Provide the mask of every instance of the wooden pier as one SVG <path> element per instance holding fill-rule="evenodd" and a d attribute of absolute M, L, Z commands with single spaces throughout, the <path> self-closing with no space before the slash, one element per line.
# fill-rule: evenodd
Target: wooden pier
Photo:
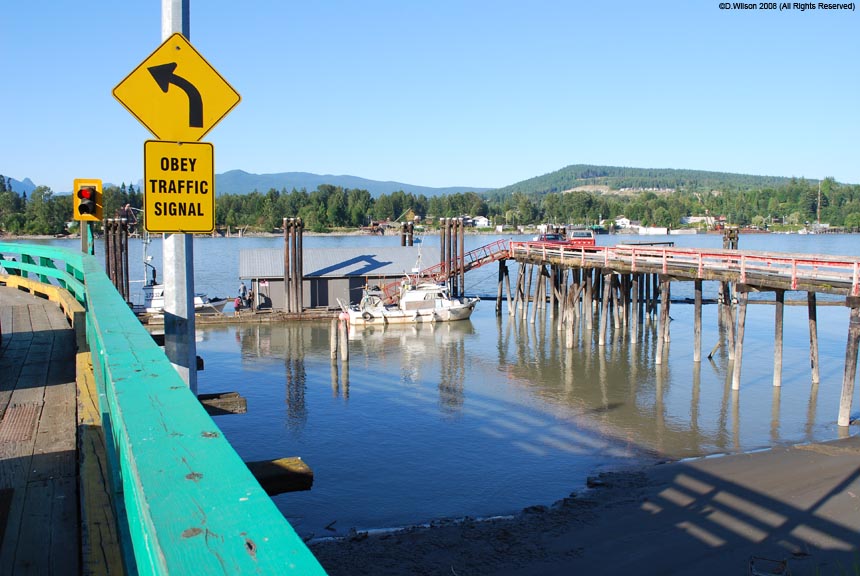
<path fill-rule="evenodd" d="M 13 286 L 0 287 L 0 375 L 0 534 L 0 574 L 73 574 L 124 573 L 108 487 L 105 482 L 104 443 L 99 414 L 92 382 L 75 368 L 87 368 L 85 354 L 78 355 L 77 344 L 81 338 L 83 309 L 61 291 L 16 276 Z M 65 306 L 33 295 L 49 296 L 64 300 Z"/>
<path fill-rule="evenodd" d="M 663 246 L 621 245 L 606 247 L 572 247 L 561 244 L 534 242 L 510 242 L 507 257 L 519 262 L 519 272 L 512 295 L 506 260 L 500 260 L 497 312 L 501 311 L 503 286 L 507 287 L 509 315 L 532 322 L 547 306 L 551 315 L 558 315 L 559 330 L 567 330 L 567 344 L 572 346 L 576 329 L 598 329 L 598 346 L 606 346 L 609 324 L 636 343 L 641 321 L 658 322 L 655 364 L 663 364 L 665 345 L 670 339 L 671 283 L 681 281 L 694 282 L 694 361 L 701 361 L 702 290 L 704 281 L 718 282 L 719 323 L 726 328 L 728 354 L 732 367 L 732 390 L 740 389 L 746 316 L 750 292 L 773 292 L 775 307 L 775 345 L 773 386 L 781 386 L 783 347 L 783 314 L 786 291 L 807 291 L 809 325 L 811 378 L 813 385 L 819 381 L 817 293 L 844 296 L 844 304 L 851 309 L 838 420 L 838 426 L 849 426 L 860 339 L 860 259 L 847 257 L 750 251 L 676 248 Z"/>
<path fill-rule="evenodd" d="M 94 257 L 62 248 L 0 242 L 0 524 L 0 574 L 168 574 L 221 573 L 322 574 L 326 573 L 267 495 L 288 490 L 308 488 L 313 480 L 312 471 L 298 458 L 244 463 L 150 335 L 142 326 Z"/>

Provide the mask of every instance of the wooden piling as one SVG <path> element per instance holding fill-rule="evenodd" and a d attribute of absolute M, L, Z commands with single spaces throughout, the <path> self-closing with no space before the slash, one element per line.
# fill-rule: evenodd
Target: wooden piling
<path fill-rule="evenodd" d="M 698 279 L 694 281 L 694 339 L 693 362 L 701 362 L 702 314 L 702 280 Z"/>
<path fill-rule="evenodd" d="M 583 314 L 585 315 L 586 327 L 589 331 L 593 329 L 593 286 L 592 269 L 585 269 L 585 301 L 583 307 Z"/>
<path fill-rule="evenodd" d="M 774 346 L 774 363 L 773 386 L 780 387 L 783 364 L 783 335 L 784 313 L 784 300 L 785 290 L 775 290 L 775 323 Z"/>
<path fill-rule="evenodd" d="M 601 281 L 603 287 L 602 308 L 600 312 L 599 323 L 599 346 L 605 346 L 606 342 L 606 338 L 608 319 L 610 308 L 611 276 L 611 272 L 605 272 Z"/>
<path fill-rule="evenodd" d="M 658 333 L 658 338 L 656 355 L 655 360 L 655 365 L 661 365 L 664 351 L 665 341 L 665 331 L 666 325 L 669 321 L 669 318 L 667 302 L 668 280 L 664 278 L 660 278 L 661 307 L 660 308 L 660 322 L 657 329 Z"/>
<path fill-rule="evenodd" d="M 734 309 L 731 293 L 728 283 L 724 283 L 724 289 L 723 293 L 724 303 L 724 322 L 727 329 L 727 346 L 729 361 L 734 360 L 735 346 L 735 332 Z"/>
<path fill-rule="evenodd" d="M 504 258 L 498 261 L 498 271 L 497 294 L 495 309 L 495 312 L 497 316 L 501 315 L 502 308 L 503 288 L 503 283 L 507 273 L 507 268 Z"/>
<path fill-rule="evenodd" d="M 340 357 L 342 362 L 346 364 L 349 360 L 348 331 L 347 321 L 341 319 L 339 327 L 339 339 Z"/>
<path fill-rule="evenodd" d="M 526 320 L 529 312 L 529 305 L 531 304 L 532 294 L 532 280 L 534 273 L 534 265 L 527 265 L 526 280 L 526 284 L 524 298 L 524 307 L 521 313 L 521 320 Z"/>
<path fill-rule="evenodd" d="M 638 343 L 639 319 L 640 321 L 639 311 L 640 303 L 640 274 L 633 272 L 631 282 L 632 286 L 631 291 L 632 300 L 631 305 L 632 310 L 630 343 L 634 344 Z"/>
<path fill-rule="evenodd" d="M 748 297 L 748 293 L 745 286 L 736 286 L 739 292 L 739 306 L 738 315 L 737 338 L 735 344 L 735 349 L 732 379 L 732 390 L 739 390 L 742 361 L 743 345 Z"/>
<path fill-rule="evenodd" d="M 810 340 L 810 359 L 812 378 L 812 383 L 817 385 L 820 381 L 818 341 L 817 332 L 817 317 L 816 292 L 808 292 L 808 312 Z"/>
<path fill-rule="evenodd" d="M 858 349 L 860 342 L 860 297 L 848 297 L 845 304 L 851 307 L 849 318 L 848 341 L 847 339 L 842 389 L 837 424 L 841 427 L 846 427 L 850 425 L 850 415 L 856 376 Z"/>
<path fill-rule="evenodd" d="M 330 336 L 330 357 L 332 364 L 336 364 L 337 359 L 338 337 L 338 319 L 334 319 L 331 321 Z"/>

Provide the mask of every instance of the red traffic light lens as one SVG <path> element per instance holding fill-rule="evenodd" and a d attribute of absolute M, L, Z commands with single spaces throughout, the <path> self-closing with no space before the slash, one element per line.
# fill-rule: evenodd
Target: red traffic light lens
<path fill-rule="evenodd" d="M 89 200 L 93 199 L 93 191 L 90 187 L 81 188 L 78 192 L 78 198 Z"/>

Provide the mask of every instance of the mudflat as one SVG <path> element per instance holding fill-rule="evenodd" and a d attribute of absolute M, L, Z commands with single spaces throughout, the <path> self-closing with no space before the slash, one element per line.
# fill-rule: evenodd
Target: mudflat
<path fill-rule="evenodd" d="M 378 534 L 356 533 L 342 539 L 312 543 L 312 551 L 331 575 L 496 575 L 519 576 L 593 574 L 665 575 L 670 574 L 722 575 L 733 574 L 853 574 L 860 569 L 860 438 L 851 437 L 831 442 L 781 447 L 759 452 L 691 460 L 603 474 L 589 480 L 589 488 L 547 507 L 534 506 L 510 518 L 483 520 L 462 519 Z"/>

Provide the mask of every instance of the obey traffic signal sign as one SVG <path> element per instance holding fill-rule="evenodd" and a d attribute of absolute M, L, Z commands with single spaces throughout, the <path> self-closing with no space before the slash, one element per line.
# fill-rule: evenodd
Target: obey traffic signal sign
<path fill-rule="evenodd" d="M 173 142 L 148 140 L 144 146 L 144 199 L 145 229 L 151 233 L 212 233 L 215 223 L 214 145 L 204 142 Z"/>
<path fill-rule="evenodd" d="M 95 179 L 74 179 L 73 218 L 80 221 L 100 221 L 103 217 L 103 206 L 102 181 Z"/>

